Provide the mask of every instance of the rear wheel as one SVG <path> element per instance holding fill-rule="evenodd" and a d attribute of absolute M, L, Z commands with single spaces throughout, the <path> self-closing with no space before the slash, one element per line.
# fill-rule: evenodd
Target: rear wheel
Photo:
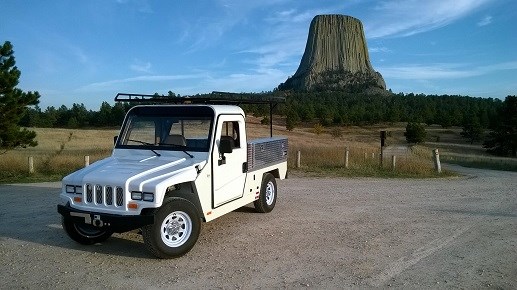
<path fill-rule="evenodd" d="M 263 213 L 267 213 L 272 211 L 275 206 L 277 197 L 277 188 L 276 181 L 273 175 L 269 173 L 265 173 L 263 177 L 261 187 L 260 195 L 258 200 L 254 201 L 254 206 L 257 211 Z"/>
<path fill-rule="evenodd" d="M 142 233 L 144 241 L 149 251 L 158 258 L 173 258 L 181 256 L 190 251 L 195 244 L 200 234 L 201 222 L 200 218 L 194 205 L 186 199 L 178 198 L 174 198 L 163 205 L 155 214 L 155 223 L 142 227 Z"/>
<path fill-rule="evenodd" d="M 90 245 L 103 242 L 109 238 L 113 232 L 108 228 L 101 228 L 91 225 L 83 223 L 77 223 L 72 220 L 73 219 L 62 217 L 62 225 L 65 231 L 71 239 L 81 244 L 86 245 Z"/>

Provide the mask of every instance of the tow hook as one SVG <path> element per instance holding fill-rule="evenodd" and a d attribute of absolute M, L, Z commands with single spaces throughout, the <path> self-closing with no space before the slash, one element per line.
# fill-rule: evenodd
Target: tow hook
<path fill-rule="evenodd" d="M 101 220 L 100 215 L 94 215 L 93 222 L 92 221 L 93 226 L 99 227 L 103 227 L 104 226 L 104 222 Z"/>

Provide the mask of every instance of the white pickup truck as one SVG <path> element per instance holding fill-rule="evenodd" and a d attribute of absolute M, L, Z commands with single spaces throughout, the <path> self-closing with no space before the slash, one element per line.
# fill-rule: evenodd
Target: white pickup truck
<path fill-rule="evenodd" d="M 256 210 L 264 213 L 269 212 L 274 208 L 278 195 L 276 179 L 286 179 L 288 143 L 287 138 L 271 137 L 248 141 L 246 137 L 245 114 L 240 107 L 233 105 L 180 104 L 176 105 L 138 105 L 129 110 L 124 121 L 111 156 L 75 172 L 63 178 L 58 211 L 62 216 L 62 225 L 69 237 L 79 243 L 88 245 L 105 241 L 115 232 L 121 233 L 141 228 L 144 242 L 152 254 L 160 258 L 170 258 L 184 255 L 195 245 L 201 230 L 201 223 L 211 221 L 229 212 L 253 202 Z"/>

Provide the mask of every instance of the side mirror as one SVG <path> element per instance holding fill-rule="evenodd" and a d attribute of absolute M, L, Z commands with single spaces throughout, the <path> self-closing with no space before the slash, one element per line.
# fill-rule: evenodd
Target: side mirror
<path fill-rule="evenodd" d="M 232 144 L 231 140 L 227 139 L 222 139 L 220 140 L 219 149 L 220 153 L 224 154 L 227 153 L 232 153 L 233 151 Z"/>
<path fill-rule="evenodd" d="M 119 136 L 114 136 L 113 140 L 114 144 L 115 145 L 116 145 L 118 137 Z"/>

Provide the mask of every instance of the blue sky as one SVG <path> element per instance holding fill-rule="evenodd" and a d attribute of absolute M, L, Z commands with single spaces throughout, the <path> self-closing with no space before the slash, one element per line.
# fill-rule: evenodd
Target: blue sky
<path fill-rule="evenodd" d="M 363 0 L 326 0 L 312 1 L 290 0 L 204 0 L 200 1 L 172 0 L 153 1 L 143 0 L 35 1 L 3 0 L 1 5 L 0 30 L 0 43 L 9 40 L 14 46 L 17 65 L 22 74 L 18 88 L 41 92 L 40 107 L 69 105 L 83 102 L 87 108 L 97 110 L 103 100 L 113 104 L 113 98 L 117 92 L 147 93 L 165 93 L 170 90 L 183 95 L 215 91 L 258 92 L 271 90 L 296 72 L 304 50 L 310 22 L 316 14 L 346 14 L 362 20 L 373 67 L 383 75 L 388 88 L 395 92 L 434 94 L 455 94 L 504 99 L 508 95 L 517 94 L 517 0 L 397 0 L 385 1 Z"/>

